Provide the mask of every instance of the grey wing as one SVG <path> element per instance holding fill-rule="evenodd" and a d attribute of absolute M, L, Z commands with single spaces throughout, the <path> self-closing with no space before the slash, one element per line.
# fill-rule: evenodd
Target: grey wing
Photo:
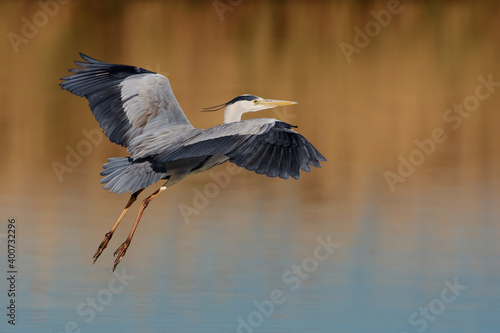
<path fill-rule="evenodd" d="M 303 136 L 291 129 L 292 125 L 272 119 L 254 119 L 220 125 L 204 131 L 181 143 L 177 148 L 164 151 L 156 155 L 154 159 L 158 162 L 166 162 L 189 157 L 213 155 L 225 155 L 229 157 L 229 161 L 256 173 L 266 175 L 270 177 L 278 177 L 288 179 L 290 175 L 297 180 L 300 175 L 300 169 L 310 172 L 310 165 L 321 168 L 320 161 L 326 161 L 325 157 Z"/>
<path fill-rule="evenodd" d="M 152 127 L 163 128 L 167 126 L 182 125 L 192 127 L 179 105 L 173 93 L 168 79 L 164 76 L 148 70 L 133 66 L 112 64 L 99 61 L 80 53 L 85 62 L 81 61 L 74 61 L 80 68 L 70 69 L 74 74 L 62 78 L 61 87 L 76 95 L 87 98 L 90 107 L 106 136 L 113 142 L 127 147 L 132 139 Z"/>

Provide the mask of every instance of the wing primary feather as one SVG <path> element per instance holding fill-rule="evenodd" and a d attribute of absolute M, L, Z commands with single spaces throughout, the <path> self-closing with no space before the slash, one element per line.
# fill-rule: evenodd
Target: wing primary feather
<path fill-rule="evenodd" d="M 269 168 L 272 161 L 273 156 L 276 149 L 276 147 L 272 145 L 270 145 L 268 150 L 266 150 L 265 155 L 263 154 L 261 162 L 260 162 L 258 167 L 255 171 L 256 173 L 261 174 L 268 174 Z"/>
<path fill-rule="evenodd" d="M 273 146 L 264 144 L 260 141 L 259 143 L 260 147 L 256 147 L 251 158 L 248 162 L 246 168 L 247 170 L 252 171 L 256 171 L 263 160 L 267 155 L 269 150 L 273 149 Z"/>
<path fill-rule="evenodd" d="M 291 159 L 291 147 L 283 147 L 282 149 L 282 153 L 279 171 L 279 177 L 284 179 L 288 179 L 290 175 Z"/>
<path fill-rule="evenodd" d="M 300 169 L 301 169 L 306 172 L 310 172 L 310 168 L 308 162 L 309 162 L 309 158 L 307 150 L 304 146 L 300 146 L 296 149 L 298 149 L 298 152 L 300 164 Z"/>
<path fill-rule="evenodd" d="M 282 147 L 276 146 L 274 146 L 274 151 L 269 168 L 268 173 L 267 171 L 266 175 L 273 178 L 278 176 L 280 171 L 280 165 L 283 152 L 283 151 Z"/>
<path fill-rule="evenodd" d="M 313 149 L 311 144 L 309 144 L 305 145 L 306 148 L 309 153 L 309 156 L 310 158 L 308 163 L 313 166 L 318 168 L 322 167 L 321 166 L 317 158 L 316 152 L 315 149 Z"/>
<path fill-rule="evenodd" d="M 255 156 L 262 149 L 260 141 L 255 139 L 251 137 L 252 138 L 248 138 L 244 144 L 236 148 L 234 154 L 230 152 L 229 154 L 236 160 L 240 161 L 238 164 L 239 166 L 247 168 L 248 165 Z"/>
<path fill-rule="evenodd" d="M 299 179 L 300 175 L 300 161 L 299 159 L 298 148 L 293 146 L 291 147 L 290 148 L 290 174 L 295 180 Z"/>

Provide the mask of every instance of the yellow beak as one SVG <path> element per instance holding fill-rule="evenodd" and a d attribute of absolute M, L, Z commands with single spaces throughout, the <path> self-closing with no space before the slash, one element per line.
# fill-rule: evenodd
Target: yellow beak
<path fill-rule="evenodd" d="M 297 102 L 293 101 L 276 100 L 270 99 L 262 99 L 259 104 L 263 106 L 265 106 L 265 108 L 274 108 L 274 107 L 290 105 L 297 104 Z"/>

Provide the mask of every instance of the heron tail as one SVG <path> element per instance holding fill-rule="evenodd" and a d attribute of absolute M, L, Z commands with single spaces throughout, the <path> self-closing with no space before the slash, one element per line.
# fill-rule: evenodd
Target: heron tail
<path fill-rule="evenodd" d="M 100 181 L 107 184 L 103 188 L 114 193 L 123 193 L 128 191 L 132 193 L 140 189 L 143 189 L 151 185 L 166 176 L 166 170 L 162 166 L 155 165 L 151 159 L 144 159 L 134 160 L 129 157 L 118 157 L 114 158 L 109 158 L 107 163 L 103 165 L 103 170 L 100 174 L 105 177 Z"/>

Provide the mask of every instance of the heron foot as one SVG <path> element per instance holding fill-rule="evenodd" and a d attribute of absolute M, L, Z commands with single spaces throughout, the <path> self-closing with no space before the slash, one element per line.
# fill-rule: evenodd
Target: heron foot
<path fill-rule="evenodd" d="M 105 238 L 104 239 L 99 246 L 97 250 L 93 256 L 93 263 L 97 262 L 96 261 L 102 253 L 107 246 L 113 234 L 110 232 L 109 232 L 105 234 Z"/>
<path fill-rule="evenodd" d="M 119 248 L 115 251 L 114 256 L 116 257 L 112 271 L 114 271 L 121 260 L 126 253 L 127 250 L 130 244 L 130 242 L 131 241 L 127 240 L 125 242 L 121 244 Z"/>

